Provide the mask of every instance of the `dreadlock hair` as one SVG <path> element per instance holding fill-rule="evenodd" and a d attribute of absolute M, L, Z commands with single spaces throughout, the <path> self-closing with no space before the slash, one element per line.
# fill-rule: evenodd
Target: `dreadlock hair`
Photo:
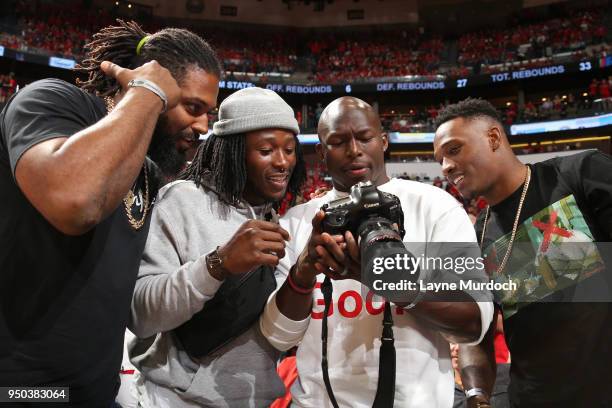
<path fill-rule="evenodd" d="M 133 69 L 155 59 L 164 67 L 169 70 L 179 84 L 187 70 L 195 66 L 220 78 L 221 74 L 221 65 L 215 52 L 207 42 L 189 30 L 174 28 L 165 28 L 153 34 L 146 33 L 135 21 L 124 22 L 118 18 L 118 25 L 106 27 L 93 35 L 92 41 L 85 45 L 87 57 L 75 68 L 76 72 L 87 76 L 88 80 L 77 80 L 77 84 L 84 90 L 103 97 L 113 95 L 121 88 L 115 79 L 107 77 L 100 68 L 100 64 L 105 60 L 109 61 L 126 68 Z M 139 56 L 136 51 L 140 42 L 146 36 L 151 37 L 140 47 Z"/>
<path fill-rule="evenodd" d="M 491 103 L 480 98 L 468 98 L 455 104 L 449 105 L 440 111 L 434 122 L 434 128 L 436 129 L 445 122 L 458 118 L 471 119 L 477 117 L 487 117 L 494 120 L 500 124 L 503 124 L 499 113 Z"/>
<path fill-rule="evenodd" d="M 213 133 L 205 142 L 200 145 L 192 161 L 181 173 L 178 178 L 184 180 L 192 180 L 198 187 L 202 186 L 207 189 L 213 189 L 226 204 L 237 205 L 242 199 L 247 180 L 246 155 L 246 134 L 240 134 L 217 136 Z M 295 153 L 296 157 L 296 164 L 291 175 L 287 189 L 293 196 L 291 203 L 293 205 L 306 176 L 306 168 L 299 140 L 294 136 L 296 143 Z"/>

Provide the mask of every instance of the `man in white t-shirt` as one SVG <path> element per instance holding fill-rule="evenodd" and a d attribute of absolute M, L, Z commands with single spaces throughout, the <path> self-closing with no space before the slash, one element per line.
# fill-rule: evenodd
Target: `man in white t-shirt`
<path fill-rule="evenodd" d="M 335 188 L 325 195 L 288 211 L 281 224 L 290 234 L 291 240 L 277 269 L 280 289 L 270 297 L 260 321 L 260 328 L 272 345 L 283 351 L 299 344 L 297 355 L 298 379 L 292 388 L 293 404 L 300 407 L 332 407 L 323 379 L 321 364 L 321 332 L 324 301 L 319 287 L 325 274 L 333 278 L 332 310 L 328 314 L 328 358 L 330 383 L 339 407 L 372 407 L 376 393 L 379 370 L 379 352 L 384 304 L 360 283 L 359 250 L 352 235 L 334 236 L 322 232 L 321 225 L 324 213 L 318 209 L 324 204 L 347 195 L 351 187 L 358 182 L 370 181 L 381 190 L 398 196 L 404 211 L 405 242 L 476 242 L 475 233 L 467 215 L 459 203 L 441 189 L 422 183 L 389 178 L 385 172 L 384 153 L 388 146 L 387 135 L 382 131 L 379 117 L 370 105 L 354 97 L 342 97 L 328 105 L 321 116 L 318 129 L 320 143 L 316 149 L 326 164 Z M 467 295 L 465 302 L 420 301 L 416 305 L 400 303 L 392 304 L 396 357 L 395 407 L 451 407 L 453 399 L 453 372 L 450 361 L 449 342 L 478 344 L 489 327 L 494 309 L 489 301 L 477 302 Z M 349 272 L 342 277 L 339 271 Z"/>

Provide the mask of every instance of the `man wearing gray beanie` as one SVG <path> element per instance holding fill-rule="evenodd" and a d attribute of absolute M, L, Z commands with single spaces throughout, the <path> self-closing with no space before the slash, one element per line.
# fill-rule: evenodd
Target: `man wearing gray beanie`
<path fill-rule="evenodd" d="M 150 234 L 145 248 L 133 297 L 131 330 L 138 336 L 129 346 L 130 359 L 140 372 L 135 391 L 141 406 L 158 408 L 205 407 L 264 407 L 285 394 L 284 386 L 276 372 L 278 353 L 261 334 L 257 322 L 267 299 L 276 286 L 273 270 L 283 256 L 288 233 L 275 222 L 263 220 L 268 213 L 275 215 L 275 209 L 289 190 L 295 197 L 305 177 L 305 169 L 297 136 L 299 129 L 290 106 L 275 92 L 259 88 L 246 88 L 228 96 L 220 105 L 218 122 L 214 124 L 213 133 L 199 149 L 193 161 L 176 181 L 161 189 L 152 216 Z"/>

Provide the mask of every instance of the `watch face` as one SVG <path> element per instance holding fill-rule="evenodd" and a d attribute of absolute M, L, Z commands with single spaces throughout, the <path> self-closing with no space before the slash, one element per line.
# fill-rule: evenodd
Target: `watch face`
<path fill-rule="evenodd" d="M 219 267 L 222 263 L 222 261 L 219 256 L 217 250 L 216 250 L 206 256 L 206 262 L 208 267 Z"/>

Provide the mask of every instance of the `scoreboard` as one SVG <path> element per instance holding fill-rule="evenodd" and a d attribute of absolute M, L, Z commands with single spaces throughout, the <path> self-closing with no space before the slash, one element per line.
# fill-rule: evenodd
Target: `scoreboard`
<path fill-rule="evenodd" d="M 220 81 L 220 89 L 235 90 L 256 86 L 273 90 L 280 94 L 345 95 L 356 93 L 400 93 L 424 91 L 440 91 L 498 84 L 511 81 L 517 81 L 548 77 L 562 77 L 569 74 L 581 73 L 604 69 L 612 65 L 612 55 L 599 59 L 590 59 L 560 64 L 553 64 L 540 67 L 511 70 L 494 73 L 475 75 L 464 77 L 448 77 L 443 75 L 415 76 L 403 80 L 389 81 L 373 78 L 367 82 L 358 82 L 339 84 L 293 84 L 273 79 L 266 82 L 260 80 L 254 82 L 224 79 Z M 19 51 L 0 46 L 0 58 L 6 58 L 64 69 L 73 69 L 76 64 L 75 60 L 48 56 L 27 52 Z"/>
<path fill-rule="evenodd" d="M 383 81 L 372 83 L 360 83 L 305 85 L 300 85 L 277 83 L 258 83 L 234 81 L 221 81 L 220 88 L 225 89 L 239 89 L 252 86 L 259 86 L 274 90 L 279 93 L 294 94 L 333 94 L 406 92 L 446 90 L 491 85 L 511 81 L 516 81 L 547 77 L 562 77 L 566 75 L 597 70 L 612 66 L 612 56 L 607 58 L 586 60 L 561 64 L 554 64 L 541 67 L 504 71 L 495 73 L 476 75 L 464 77 L 447 77 L 439 75 L 432 79 L 417 79 L 409 81 L 401 81 L 387 82 Z"/>

